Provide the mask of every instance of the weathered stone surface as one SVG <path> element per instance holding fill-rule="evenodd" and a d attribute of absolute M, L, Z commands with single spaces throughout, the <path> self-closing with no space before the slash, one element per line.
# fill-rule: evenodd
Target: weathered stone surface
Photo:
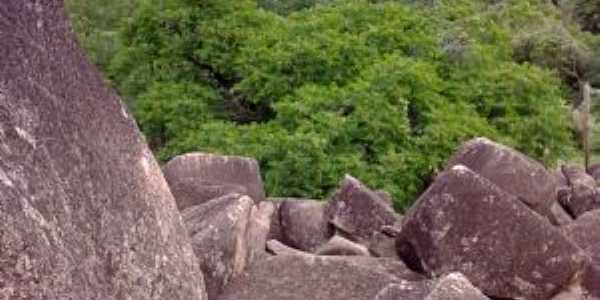
<path fill-rule="evenodd" d="M 383 226 L 392 225 L 397 221 L 399 216 L 396 214 L 388 201 L 383 199 L 376 193 L 351 176 L 346 175 L 340 186 L 339 190 L 335 194 L 328 205 L 326 214 L 328 219 L 338 230 L 342 231 L 352 237 L 353 239 L 367 242 L 375 232 L 380 231 Z"/>
<path fill-rule="evenodd" d="M 185 177 L 183 178 L 172 178 L 169 186 L 172 193 L 176 200 L 179 209 L 183 210 L 189 207 L 202 204 L 208 201 L 225 195 L 234 193 L 239 194 L 248 194 L 248 190 L 243 186 L 236 184 L 224 184 L 206 181 L 205 181 L 198 177 Z"/>
<path fill-rule="evenodd" d="M 370 252 L 373 256 L 380 257 L 386 257 L 399 259 L 395 244 L 396 238 L 382 232 L 377 232 L 370 239 L 368 248 Z"/>
<path fill-rule="evenodd" d="M 476 138 L 465 143 L 459 151 L 448 163 L 448 169 L 460 164 L 464 165 L 506 191 L 516 196 L 537 212 L 552 220 L 551 207 L 556 198 L 556 178 L 539 163 L 515 150 L 493 142 L 485 138 Z"/>
<path fill-rule="evenodd" d="M 582 283 L 583 293 L 590 299 L 600 299 L 600 214 L 600 210 L 594 210 L 583 214 L 576 220 L 564 227 L 565 234 L 591 258 L 582 277 Z"/>
<path fill-rule="evenodd" d="M 275 206 L 272 202 L 264 201 L 252 208 L 250 216 L 250 221 L 247 232 L 248 249 L 248 259 L 247 257 L 248 265 L 263 258 L 266 254 L 266 245 L 271 225 L 272 216 L 274 212 Z"/>
<path fill-rule="evenodd" d="M 279 210 L 282 233 L 282 242 L 294 248 L 308 252 L 314 252 L 320 245 L 325 243 L 333 234 L 329 226 L 325 217 L 325 203 L 319 201 L 313 200 L 293 199 L 289 198 L 282 202 Z"/>
<path fill-rule="evenodd" d="M 562 170 L 570 187 L 570 190 L 567 196 L 560 197 L 561 203 L 564 207 L 566 207 L 570 214 L 577 217 L 588 211 L 596 209 L 600 209 L 600 192 L 596 186 L 596 181 L 581 168 L 574 166 L 563 166 Z"/>
<path fill-rule="evenodd" d="M 461 273 L 451 273 L 437 281 L 433 287 L 431 293 L 423 300 L 490 300 L 482 292 L 472 285 L 470 281 Z"/>
<path fill-rule="evenodd" d="M 457 165 L 441 174 L 405 216 L 401 233 L 398 237 L 397 244 L 400 255 L 413 269 L 420 269 L 435 277 L 453 272 L 461 272 L 477 287 L 490 296 L 506 298 L 548 299 L 569 283 L 570 280 L 582 270 L 584 257 L 580 250 L 561 233 L 559 229 L 549 224 L 544 218 L 528 209 L 527 206 L 486 179 L 462 165 Z"/>
<path fill-rule="evenodd" d="M 360 299 L 374 299 L 381 290 L 392 283 L 399 283 L 403 280 L 410 281 L 422 280 L 422 277 L 410 271 L 399 261 L 388 259 L 355 256 L 351 257 L 339 256 L 319 256 L 308 254 L 304 255 L 280 255 L 271 257 L 252 267 L 244 276 L 237 279 L 228 286 L 226 291 L 218 300 L 237 300 L 241 299 L 264 300 L 284 299 L 289 300 L 337 300 Z"/>
<path fill-rule="evenodd" d="M 431 288 L 430 285 L 432 284 L 428 281 L 410 281 L 402 280 L 402 281 L 393 283 L 388 285 L 378 292 L 374 299 L 375 300 L 423 300 L 428 294 Z"/>
<path fill-rule="evenodd" d="M 178 156 L 169 161 L 162 169 L 169 186 L 173 187 L 178 207 L 182 210 L 192 205 L 196 205 L 237 190 L 241 188 L 257 203 L 265 200 L 265 194 L 257 161 L 251 158 L 210 154 L 197 152 Z M 201 185 L 209 185 L 203 189 Z M 192 181 L 197 179 L 197 185 Z"/>
<path fill-rule="evenodd" d="M 230 194 L 196 206 L 190 207 L 182 211 L 182 217 L 192 241 L 192 246 L 204 275 L 208 299 L 215 299 L 222 291 L 225 285 L 233 278 L 241 274 L 246 266 L 249 253 L 247 237 L 247 230 L 254 202 L 248 196 L 236 194 Z"/>
<path fill-rule="evenodd" d="M 335 235 L 326 243 L 317 248 L 315 254 L 319 255 L 340 256 L 371 256 L 368 249 L 364 246 L 356 243 L 338 235 Z"/>
<path fill-rule="evenodd" d="M 64 16 L 62 1 L 2 0 L 0 4 L 0 294 L 2 299 L 206 299 L 201 274 L 172 196 L 156 162 L 132 119 L 115 93 L 107 87 L 94 67 L 90 65 L 77 45 Z"/>
<path fill-rule="evenodd" d="M 269 240 L 266 247 L 268 251 L 269 252 L 274 255 L 309 255 L 310 253 L 298 250 L 288 246 L 284 244 L 278 240 Z"/>

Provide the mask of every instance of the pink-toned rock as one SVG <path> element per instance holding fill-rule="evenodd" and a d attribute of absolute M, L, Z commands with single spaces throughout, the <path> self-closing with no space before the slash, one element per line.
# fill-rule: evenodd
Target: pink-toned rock
<path fill-rule="evenodd" d="M 465 143 L 449 162 L 448 169 L 459 164 L 464 165 L 506 191 L 514 195 L 528 206 L 540 214 L 547 217 L 552 221 L 553 217 L 550 209 L 557 196 L 557 184 L 555 176 L 546 170 L 544 166 L 521 153 L 515 150 L 484 138 L 476 138 Z"/>
<path fill-rule="evenodd" d="M 212 199 L 231 193 L 245 194 L 251 197 L 256 204 L 266 199 L 258 164 L 255 159 L 244 157 L 219 155 L 196 152 L 178 156 L 169 161 L 163 168 L 163 172 L 175 197 L 179 209 L 182 210 L 188 207 L 201 204 Z"/>
<path fill-rule="evenodd" d="M 318 255 L 339 256 L 371 256 L 368 249 L 364 246 L 356 243 L 338 235 L 335 235 L 326 243 L 318 247 L 314 254 Z"/>
<path fill-rule="evenodd" d="M 581 272 L 585 261 L 584 254 L 555 227 L 548 223 L 544 218 L 530 210 L 526 205 L 488 180 L 462 165 L 457 165 L 441 174 L 405 216 L 401 231 L 397 241 L 397 246 L 402 258 L 415 270 L 420 270 L 432 276 L 438 276 L 454 272 L 461 272 L 477 287 L 490 296 L 503 298 L 548 299 L 568 284 L 572 278 Z"/>
<path fill-rule="evenodd" d="M 385 226 L 393 225 L 398 220 L 399 216 L 394 211 L 389 201 L 381 198 L 381 195 L 371 190 L 356 179 L 351 176 L 346 175 L 339 188 L 330 201 L 327 208 L 327 217 L 329 221 L 338 230 L 343 232 L 354 240 L 368 242 L 372 235 L 379 231 Z"/>
<path fill-rule="evenodd" d="M 596 185 L 596 181 L 582 168 L 574 166 L 563 166 L 562 171 L 566 178 L 570 188 L 567 196 L 560 197 L 561 204 L 566 207 L 570 214 L 577 217 L 588 211 L 596 209 L 600 209 L 600 191 Z"/>
<path fill-rule="evenodd" d="M 332 235 L 333 237 L 333 232 L 329 226 L 325 217 L 325 207 L 326 203 L 314 200 L 298 199 L 289 198 L 281 202 L 279 209 L 279 216 L 281 224 L 282 238 L 283 243 L 300 250 L 308 252 L 313 252 L 321 245 L 327 242 Z"/>
<path fill-rule="evenodd" d="M 576 220 L 564 228 L 566 233 L 569 238 L 589 255 L 591 260 L 583 276 L 583 281 L 582 286 L 585 292 L 591 296 L 596 297 L 600 300 L 600 210 L 594 210 L 583 214 Z"/>

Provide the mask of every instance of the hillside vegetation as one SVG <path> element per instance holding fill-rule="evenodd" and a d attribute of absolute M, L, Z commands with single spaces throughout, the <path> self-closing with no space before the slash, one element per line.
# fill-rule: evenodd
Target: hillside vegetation
<path fill-rule="evenodd" d="M 69 10 L 84 47 L 129 104 L 151 146 L 163 162 L 183 152 L 201 151 L 250 156 L 259 160 L 269 195 L 324 198 L 347 172 L 372 186 L 390 191 L 399 210 L 408 206 L 461 142 L 475 136 L 483 136 L 514 147 L 550 166 L 558 160 L 570 159 L 579 144 L 570 108 L 578 106 L 580 85 L 585 82 L 600 86 L 600 43 L 597 1 L 583 0 L 565 2 L 522 0 L 492 1 L 451 0 L 413 1 L 352 1 L 150 0 L 127 1 L 103 0 L 103 6 L 80 0 L 69 0 Z"/>

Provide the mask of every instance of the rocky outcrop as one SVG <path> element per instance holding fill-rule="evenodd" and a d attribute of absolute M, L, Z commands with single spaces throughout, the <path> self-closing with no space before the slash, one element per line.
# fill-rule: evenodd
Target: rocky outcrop
<path fill-rule="evenodd" d="M 583 253 L 556 228 L 521 202 L 482 176 L 462 165 L 456 165 L 440 175 L 405 216 L 401 231 L 397 241 L 397 246 L 402 258 L 414 269 L 436 277 L 452 272 L 461 272 L 475 285 L 487 295 L 502 298 L 547 299 L 569 285 L 571 279 L 579 275 L 582 270 L 584 261 Z"/>
<path fill-rule="evenodd" d="M 539 163 L 517 151 L 484 138 L 476 138 L 464 144 L 458 152 L 448 163 L 448 170 L 456 165 L 464 165 L 504 190 L 508 191 L 537 212 L 553 221 L 553 216 L 550 210 L 556 198 L 557 188 L 556 178 Z"/>
<path fill-rule="evenodd" d="M 0 7 L 0 299 L 206 299 L 202 276 L 172 196 L 158 165 L 131 117 L 116 94 L 106 86 L 94 67 L 90 65 L 77 45 L 64 15 L 62 1 L 2 0 Z"/>
<path fill-rule="evenodd" d="M 590 258 L 589 264 L 586 268 L 585 272 L 582 277 L 582 283 L 583 293 L 596 299 L 600 299 L 600 219 L 600 210 L 595 210 L 582 215 L 575 221 L 565 227 L 565 231 L 568 237 L 583 250 Z"/>
<path fill-rule="evenodd" d="M 232 156 L 225 156 L 203 153 L 191 153 L 178 156 L 169 161 L 163 168 L 164 175 L 172 190 L 180 210 L 195 205 L 201 204 L 209 200 L 231 193 L 247 194 L 257 203 L 266 200 L 262 181 L 257 161 L 251 158 Z"/>

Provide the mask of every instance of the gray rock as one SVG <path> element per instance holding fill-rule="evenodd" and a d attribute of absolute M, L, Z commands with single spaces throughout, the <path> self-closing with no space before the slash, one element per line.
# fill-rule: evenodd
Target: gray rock
<path fill-rule="evenodd" d="M 87 60 L 78 46 L 64 15 L 62 1 L 2 0 L 0 7 L 0 299 L 206 299 L 202 276 L 172 196 L 158 165 L 135 124 L 115 92 L 106 86 L 101 76 Z"/>
<path fill-rule="evenodd" d="M 461 272 L 477 287 L 487 295 L 503 298 L 548 299 L 567 285 L 572 278 L 581 272 L 585 261 L 584 254 L 555 227 L 548 223 L 544 218 L 530 210 L 527 206 L 486 179 L 462 165 L 457 165 L 440 175 L 405 216 L 401 232 L 397 241 L 398 252 L 411 268 L 423 271 L 434 277 L 454 272 Z"/>
<path fill-rule="evenodd" d="M 432 284 L 428 281 L 411 281 L 401 280 L 401 281 L 389 284 L 381 290 L 378 293 L 373 300 L 423 300 L 428 294 L 431 288 L 430 285 Z"/>
<path fill-rule="evenodd" d="M 562 169 L 563 173 L 567 179 L 570 189 L 568 197 L 560 197 L 561 203 L 564 207 L 566 207 L 570 214 L 577 218 L 579 216 L 588 211 L 596 209 L 600 209 L 600 192 L 596 186 L 596 181 L 581 168 L 573 166 L 563 166 Z"/>
<path fill-rule="evenodd" d="M 241 189 L 257 203 L 265 200 L 265 194 L 259 168 L 257 161 L 251 158 L 210 154 L 197 152 L 178 156 L 169 161 L 163 168 L 164 175 L 167 181 L 172 188 L 180 211 L 190 206 L 197 205 L 232 192 L 237 192 Z"/>
<path fill-rule="evenodd" d="M 335 235 L 326 243 L 317 248 L 315 254 L 319 255 L 342 256 L 371 256 L 368 249 L 364 246 L 351 241 L 345 238 L 338 235 Z"/>
<path fill-rule="evenodd" d="M 285 198 L 267 198 L 269 202 L 273 203 L 274 207 L 274 211 L 272 215 L 269 234 L 267 240 L 275 239 L 281 241 L 283 240 L 283 235 L 281 222 L 280 211 L 281 204 Z"/>
<path fill-rule="evenodd" d="M 247 232 L 248 249 L 248 256 L 247 260 L 249 265 L 250 264 L 263 258 L 266 254 L 266 245 L 271 225 L 272 216 L 274 212 L 275 206 L 272 202 L 264 201 L 252 208 L 250 216 L 250 221 Z"/>
<path fill-rule="evenodd" d="M 472 285 L 470 281 L 461 273 L 450 273 L 436 282 L 431 291 L 424 300 L 490 300 L 482 292 Z"/>
<path fill-rule="evenodd" d="M 593 264 L 589 264 L 586 268 L 582 276 L 582 281 L 581 285 L 582 289 L 582 293 L 584 296 L 584 300 L 596 300 L 600 299 L 600 263 L 594 262 Z"/>
<path fill-rule="evenodd" d="M 333 234 L 328 225 L 324 214 L 325 210 L 325 203 L 314 200 L 292 199 L 289 198 L 282 202 L 279 210 L 282 233 L 282 242 L 297 249 L 308 252 L 313 252 L 321 245 L 325 243 Z"/>
<path fill-rule="evenodd" d="M 596 163 L 596 164 L 591 165 L 587 171 L 588 174 L 598 182 L 600 179 L 600 163 Z"/>
<path fill-rule="evenodd" d="M 205 279 L 206 289 L 209 299 L 214 299 L 218 296 L 229 281 L 242 273 L 248 262 L 249 251 L 247 236 L 247 232 L 253 206 L 253 200 L 247 196 L 236 194 L 230 194 L 196 206 L 190 207 L 182 211 L 182 217 L 192 241 L 193 250 L 197 257 Z"/>
<path fill-rule="evenodd" d="M 493 142 L 485 138 L 476 138 L 465 143 L 455 156 L 448 162 L 448 169 L 460 164 L 464 165 L 501 188 L 517 197 L 537 212 L 547 217 L 552 221 L 553 216 L 549 210 L 557 196 L 557 185 L 556 178 L 539 163 L 511 148 Z"/>
<path fill-rule="evenodd" d="M 264 300 L 284 299 L 289 300 L 337 300 L 360 299 L 374 299 L 379 292 L 391 283 L 400 283 L 404 281 L 413 281 L 422 280 L 422 277 L 410 271 L 401 262 L 389 259 L 355 256 L 319 256 L 307 254 L 305 255 L 280 255 L 271 257 L 252 267 L 244 276 L 237 279 L 228 286 L 226 291 L 218 300 L 237 300 L 241 299 Z"/>
<path fill-rule="evenodd" d="M 335 193 L 328 205 L 326 214 L 329 221 L 339 230 L 345 233 L 354 240 L 368 242 L 372 235 L 379 231 L 385 226 L 393 225 L 397 221 L 399 216 L 396 214 L 388 201 L 383 199 L 376 193 L 351 176 L 346 175 L 340 186 L 339 190 Z"/>

